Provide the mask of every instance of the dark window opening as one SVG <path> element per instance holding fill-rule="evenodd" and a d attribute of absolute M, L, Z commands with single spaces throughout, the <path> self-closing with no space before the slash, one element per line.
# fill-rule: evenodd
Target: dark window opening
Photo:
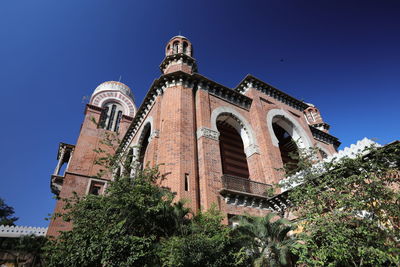
<path fill-rule="evenodd" d="M 105 128 L 105 124 L 107 119 L 107 116 L 109 109 L 108 105 L 106 108 L 105 106 L 101 113 L 99 124 L 100 129 L 101 128 Z"/>
<path fill-rule="evenodd" d="M 272 124 L 275 135 L 279 142 L 279 147 L 282 160 L 283 164 L 290 170 L 293 170 L 297 168 L 298 160 L 298 148 L 296 143 L 288 132 L 282 128 L 282 127 L 275 123 Z"/>
<path fill-rule="evenodd" d="M 227 174 L 244 178 L 249 178 L 249 172 L 247 160 L 242 139 L 237 130 L 228 124 L 218 121 L 217 124 L 218 131 L 220 132 L 219 143 L 221 155 L 221 160 L 222 164 L 223 174 Z"/>
<path fill-rule="evenodd" d="M 186 173 L 185 175 L 184 184 L 185 191 L 189 191 L 189 174 Z"/>
<path fill-rule="evenodd" d="M 150 134 L 151 130 L 150 127 L 148 127 L 145 134 L 144 135 L 143 140 L 142 138 L 142 143 L 140 147 L 139 160 L 141 170 L 143 170 L 145 162 L 144 161 L 145 156 L 146 152 L 149 142 Z"/>
<path fill-rule="evenodd" d="M 187 53 L 188 43 L 187 42 L 183 42 L 183 53 L 186 54 Z"/>
<path fill-rule="evenodd" d="M 177 41 L 173 43 L 173 51 L 176 55 L 179 51 L 179 42 Z"/>
<path fill-rule="evenodd" d="M 118 111 L 117 118 L 114 129 L 115 132 L 118 132 L 120 124 L 120 123 L 122 116 L 122 111 Z"/>
<path fill-rule="evenodd" d="M 109 121 L 107 126 L 107 130 L 111 130 L 113 124 L 114 118 L 116 107 L 116 105 L 112 105 L 111 113 L 110 114 Z"/>
<path fill-rule="evenodd" d="M 99 182 L 92 182 L 92 183 L 89 190 L 89 194 L 96 195 L 100 195 L 102 191 L 102 189 L 104 185 L 103 183 Z"/>

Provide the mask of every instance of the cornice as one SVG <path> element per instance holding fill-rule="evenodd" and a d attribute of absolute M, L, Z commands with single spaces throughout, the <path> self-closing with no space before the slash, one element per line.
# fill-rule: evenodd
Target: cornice
<path fill-rule="evenodd" d="M 178 85 L 185 85 L 196 90 L 199 89 L 207 91 L 212 95 L 216 96 L 232 104 L 244 109 L 249 110 L 252 102 L 252 99 L 240 93 L 213 81 L 197 73 L 190 74 L 180 71 L 175 72 L 163 75 L 154 81 L 146 95 L 133 120 L 121 142 L 120 146 L 117 151 L 118 154 L 126 150 L 135 135 L 140 128 L 145 119 L 146 116 L 155 102 L 157 96 L 162 95 L 167 88 Z"/>
<path fill-rule="evenodd" d="M 250 88 L 253 88 L 277 100 L 298 110 L 303 112 L 309 105 L 283 92 L 255 77 L 249 74 L 244 78 L 234 90 L 243 94 Z"/>
<path fill-rule="evenodd" d="M 232 89 L 217 83 L 197 73 L 193 74 L 193 76 L 198 82 L 198 88 L 203 90 L 208 91 L 208 93 L 224 100 L 241 108 L 248 110 L 250 109 L 252 103 L 252 99 Z"/>
<path fill-rule="evenodd" d="M 101 111 L 104 109 L 101 107 L 99 107 L 95 105 L 89 104 L 87 104 L 85 110 L 85 114 L 88 108 L 89 110 L 89 108 L 94 110 L 102 112 Z"/>
<path fill-rule="evenodd" d="M 320 141 L 334 145 L 335 147 L 339 147 L 341 143 L 337 138 L 333 136 L 318 129 L 311 125 L 309 125 L 309 127 L 311 131 L 314 138 Z"/>
<path fill-rule="evenodd" d="M 173 54 L 165 57 L 159 67 L 163 74 L 167 66 L 171 63 L 175 61 L 176 62 L 181 61 L 193 67 L 193 72 L 197 72 L 198 71 L 196 61 L 195 59 L 183 53 L 176 53 L 178 54 Z"/>

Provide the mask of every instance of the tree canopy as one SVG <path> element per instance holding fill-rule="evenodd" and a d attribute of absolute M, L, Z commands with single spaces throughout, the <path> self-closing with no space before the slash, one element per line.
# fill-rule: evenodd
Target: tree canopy
<path fill-rule="evenodd" d="M 300 153 L 299 169 L 289 174 L 285 187 L 289 184 L 301 184 L 289 190 L 288 195 L 292 205 L 291 210 L 298 218 L 297 223 L 300 233 L 298 237 L 302 242 L 297 243 L 294 253 L 299 256 L 299 263 L 309 266 L 397 266 L 400 261 L 399 255 L 400 251 L 400 211 L 399 207 L 400 201 L 399 181 L 400 177 L 399 169 L 400 163 L 400 145 L 398 142 L 387 146 L 379 148 L 370 147 L 353 158 L 346 157 L 339 160 L 334 160 L 320 164 L 318 168 L 312 167 L 315 162 L 315 154 L 306 152 Z"/>
<path fill-rule="evenodd" d="M 71 231 L 64 232 L 56 239 L 50 240 L 46 247 L 47 255 L 47 265 L 52 266 L 219 266 L 245 266 L 249 260 L 241 245 L 235 242 L 232 236 L 231 229 L 220 224 L 222 218 L 215 209 L 196 215 L 190 215 L 188 209 L 184 207 L 183 202 L 173 202 L 174 195 L 167 189 L 158 186 L 154 183 L 158 177 L 158 172 L 156 168 L 144 170 L 138 173 L 134 179 L 128 178 L 120 178 L 110 184 L 105 195 L 89 195 L 81 198 L 77 196 L 67 202 L 67 212 L 63 215 L 64 219 L 73 221 L 73 227 Z"/>
<path fill-rule="evenodd" d="M 0 225 L 14 225 L 14 222 L 18 220 L 18 218 L 13 216 L 14 212 L 14 211 L 13 207 L 7 205 L 3 199 L 1 197 L 0 200 Z"/>

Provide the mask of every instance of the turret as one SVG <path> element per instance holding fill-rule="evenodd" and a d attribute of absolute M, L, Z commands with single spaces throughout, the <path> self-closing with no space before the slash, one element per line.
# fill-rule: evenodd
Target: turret
<path fill-rule="evenodd" d="M 167 44 L 165 51 L 165 58 L 161 64 L 160 69 L 163 74 L 166 74 L 178 71 L 182 71 L 191 74 L 194 72 L 197 72 L 197 65 L 195 60 L 193 57 L 193 47 L 190 41 L 186 37 L 178 35 L 172 38 Z"/>

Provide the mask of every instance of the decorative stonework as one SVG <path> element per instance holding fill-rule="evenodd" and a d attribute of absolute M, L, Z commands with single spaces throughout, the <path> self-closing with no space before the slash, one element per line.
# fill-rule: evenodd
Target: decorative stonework
<path fill-rule="evenodd" d="M 247 92 L 251 87 L 283 103 L 300 111 L 303 111 L 310 106 L 309 105 L 283 92 L 264 82 L 251 75 L 249 75 L 234 89 L 238 92 L 243 94 Z"/>
<path fill-rule="evenodd" d="M 154 104 L 157 97 L 170 87 L 182 85 L 188 88 L 192 88 L 195 90 L 200 89 L 208 91 L 209 93 L 241 108 L 249 110 L 252 102 L 252 99 L 240 93 L 209 80 L 203 76 L 196 73 L 191 75 L 181 71 L 166 74 L 154 81 L 145 98 L 142 104 L 139 108 L 127 132 L 122 141 L 117 153 L 123 152 L 128 148 L 134 137 L 141 127 L 149 111 Z"/>
<path fill-rule="evenodd" d="M 303 148 L 307 148 L 312 147 L 312 143 L 309 138 L 307 134 L 298 121 L 289 114 L 289 113 L 282 109 L 271 109 L 267 114 L 267 125 L 269 133 L 271 137 L 272 142 L 274 146 L 279 147 L 279 142 L 275 135 L 272 124 L 277 123 L 284 129 L 288 132 L 292 134 L 292 138 L 297 142 L 299 146 Z"/>
<path fill-rule="evenodd" d="M 0 237 L 8 237 L 15 238 L 20 237 L 26 235 L 45 236 L 47 232 L 48 228 L 42 227 L 38 227 L 18 226 L 11 226 L 1 225 L 0 228 Z"/>
<path fill-rule="evenodd" d="M 121 103 L 124 108 L 124 115 L 127 115 L 132 117 L 136 114 L 136 109 L 133 100 L 123 94 L 119 92 L 113 91 L 102 91 L 100 92 L 95 94 L 91 100 L 91 104 L 100 107 L 107 101 L 115 101 L 119 103 Z"/>
<path fill-rule="evenodd" d="M 254 154 L 260 154 L 258 145 L 252 144 L 250 145 L 249 146 L 245 148 L 245 153 L 247 157 L 249 157 L 253 155 Z"/>
<path fill-rule="evenodd" d="M 319 129 L 318 129 L 311 125 L 309 125 L 309 127 L 312 133 L 313 137 L 317 140 L 325 143 L 334 145 L 336 148 L 340 146 L 341 142 L 335 137 Z"/>
<path fill-rule="evenodd" d="M 217 131 L 210 129 L 211 128 L 202 127 L 197 130 L 197 139 L 200 139 L 201 137 L 205 137 L 210 139 L 218 141 L 220 133 Z"/>

